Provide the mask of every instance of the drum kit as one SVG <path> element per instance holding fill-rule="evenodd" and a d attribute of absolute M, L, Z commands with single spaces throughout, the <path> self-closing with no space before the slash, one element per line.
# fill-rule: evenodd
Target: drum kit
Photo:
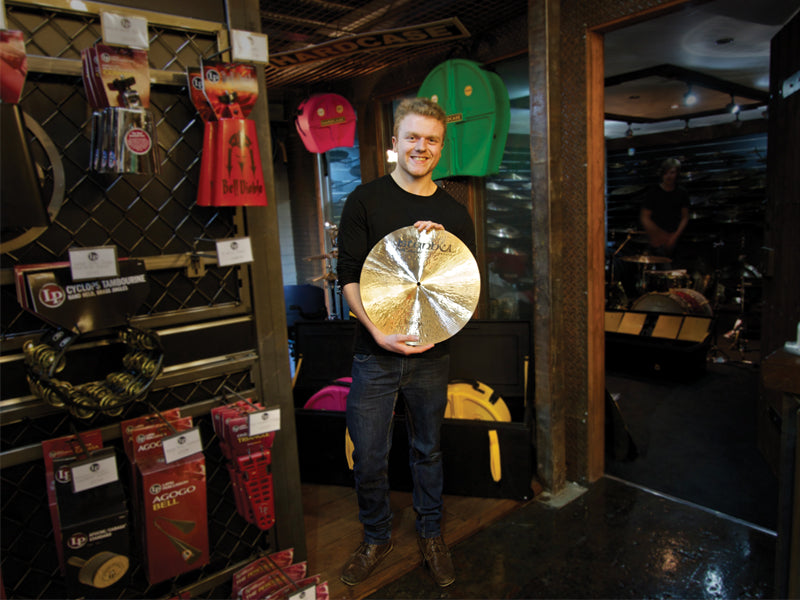
<path fill-rule="evenodd" d="M 625 310 L 712 317 L 733 302 L 735 321 L 731 330 L 721 336 L 730 343 L 730 349 L 737 351 L 743 355 L 748 351 L 745 330 L 746 312 L 754 301 L 753 294 L 757 291 L 761 273 L 747 261 L 744 237 L 737 246 L 738 254 L 735 266 L 720 258 L 720 250 L 725 245 L 723 241 L 706 236 L 686 237 L 685 243 L 700 243 L 711 248 L 712 255 L 709 273 L 689 272 L 685 269 L 669 269 L 673 260 L 665 256 L 652 255 L 647 252 L 618 256 L 627 244 L 647 244 L 647 237 L 644 231 L 624 230 L 609 230 L 611 236 L 622 234 L 626 237 L 611 255 L 610 266 L 607 270 L 609 278 L 606 284 L 606 310 Z M 629 277 L 624 286 L 622 281 L 626 277 L 618 277 L 615 267 L 624 269 L 626 264 L 629 275 L 635 267 L 635 277 Z M 725 353 L 714 343 L 711 353 L 716 356 Z M 636 296 L 632 301 L 630 295 Z"/>
<path fill-rule="evenodd" d="M 624 255 L 617 259 L 636 268 L 634 291 L 640 295 L 637 299 L 631 302 L 628 297 L 628 293 L 620 280 L 616 279 L 615 262 L 619 254 L 628 243 L 647 243 L 646 232 L 629 229 L 623 232 L 626 237 L 611 256 L 610 280 L 606 285 L 606 309 L 626 309 L 679 314 L 712 315 L 713 311 L 710 303 L 699 290 L 693 288 L 693 281 L 686 269 L 667 269 L 673 260 L 669 257 L 651 254 L 646 251 L 640 254 Z"/>

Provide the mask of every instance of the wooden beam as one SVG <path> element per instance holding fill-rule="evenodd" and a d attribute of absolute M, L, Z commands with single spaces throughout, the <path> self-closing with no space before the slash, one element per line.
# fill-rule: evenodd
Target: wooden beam
<path fill-rule="evenodd" d="M 267 92 L 264 86 L 260 86 L 259 97 L 250 115 L 255 122 L 261 144 L 261 160 L 268 197 L 268 207 L 245 208 L 247 229 L 254 255 L 259 257 L 250 267 L 253 312 L 257 336 L 258 361 L 255 371 L 255 386 L 264 405 L 279 407 L 281 428 L 274 442 L 272 470 L 275 484 L 274 500 L 276 517 L 275 532 L 278 548 L 294 547 L 297 560 L 305 560 L 307 552 L 303 514 L 299 464 L 289 361 L 288 338 L 283 290 L 279 232 L 275 192 Z M 232 27 L 257 32 L 261 30 L 257 0 L 237 0 L 231 7 Z M 258 66 L 259 81 L 264 81 L 263 67 Z"/>
<path fill-rule="evenodd" d="M 587 90 L 587 189 L 586 193 L 587 209 L 587 329 L 588 346 L 587 383 L 587 477 L 591 482 L 600 478 L 604 473 L 605 374 L 604 327 L 605 281 L 604 178 L 605 168 L 603 99 L 604 47 L 603 35 L 589 31 L 586 36 Z"/>
<path fill-rule="evenodd" d="M 559 310 L 559 292 L 557 281 L 561 256 L 560 238 L 555 235 L 553 207 L 559 202 L 559 178 L 553 169 L 558 169 L 559 127 L 554 123 L 553 108 L 558 106 L 558 72 L 559 0 L 528 0 L 528 29 L 530 94 L 532 213 L 532 248 L 534 276 L 533 335 L 534 402 L 536 410 L 536 440 L 537 474 L 546 488 L 554 493 L 560 491 L 566 483 L 565 436 L 565 405 L 562 367 L 559 361 L 559 340 L 563 337 Z"/>

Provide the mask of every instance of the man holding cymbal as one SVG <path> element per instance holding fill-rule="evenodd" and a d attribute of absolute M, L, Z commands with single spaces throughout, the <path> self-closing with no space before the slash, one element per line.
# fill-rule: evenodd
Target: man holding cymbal
<path fill-rule="evenodd" d="M 361 522 L 364 529 L 363 541 L 345 565 L 340 579 L 350 586 L 364 581 L 392 549 L 391 531 L 392 513 L 389 500 L 388 460 L 395 403 L 401 393 L 405 401 L 413 485 L 413 506 L 417 516 L 415 526 L 423 558 L 437 584 L 444 587 L 455 581 L 453 563 L 441 532 L 443 478 L 440 445 L 440 430 L 447 402 L 449 359 L 447 342 L 417 344 L 420 336 L 381 331 L 370 319 L 362 301 L 360 286 L 361 268 L 374 246 L 393 231 L 413 225 L 419 232 L 445 230 L 459 238 L 475 254 L 475 229 L 467 209 L 434 183 L 432 173 L 441 156 L 446 130 L 446 114 L 438 104 L 423 97 L 401 101 L 396 111 L 392 142 L 398 161 L 393 172 L 356 188 L 346 200 L 339 227 L 338 277 L 346 301 L 358 321 L 354 345 L 351 387 L 347 402 L 346 421 L 353 444 L 354 474 Z"/>

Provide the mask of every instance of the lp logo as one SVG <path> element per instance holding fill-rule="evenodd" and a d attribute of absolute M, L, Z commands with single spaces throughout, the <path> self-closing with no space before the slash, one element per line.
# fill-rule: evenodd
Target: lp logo
<path fill-rule="evenodd" d="M 66 298 L 65 292 L 59 285 L 52 283 L 47 283 L 39 289 L 39 299 L 42 304 L 50 308 L 56 308 L 62 305 Z"/>

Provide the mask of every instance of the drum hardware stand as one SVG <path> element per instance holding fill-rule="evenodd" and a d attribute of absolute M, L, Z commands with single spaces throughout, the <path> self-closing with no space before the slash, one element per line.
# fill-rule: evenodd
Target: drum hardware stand
<path fill-rule="evenodd" d="M 730 348 L 735 350 L 743 357 L 748 350 L 747 344 L 748 340 L 745 336 L 746 331 L 745 318 L 745 298 L 746 294 L 745 277 L 745 269 L 743 266 L 740 270 L 739 284 L 738 288 L 740 293 L 740 305 L 739 314 L 731 330 L 722 335 L 723 337 L 731 342 Z M 753 364 L 752 361 L 743 358 L 736 362 L 744 364 Z M 740 256 L 740 262 L 743 262 L 744 256 Z"/>
<path fill-rule="evenodd" d="M 608 304 L 617 291 L 622 291 L 621 297 L 625 299 L 627 305 L 627 297 L 623 286 L 620 281 L 616 281 L 614 272 L 615 268 L 615 260 L 617 256 L 623 248 L 632 238 L 632 233 L 629 231 L 626 236 L 626 238 L 612 254 L 610 260 L 610 280 L 606 286 L 606 298 L 607 308 L 620 308 L 617 306 L 608 306 Z M 622 306 L 621 308 L 626 308 L 626 306 Z"/>
<path fill-rule="evenodd" d="M 324 285 L 328 294 L 330 294 L 329 315 L 329 320 L 343 319 L 343 305 L 341 297 L 341 291 L 338 285 L 338 277 L 334 269 L 332 260 L 338 258 L 338 225 L 326 221 L 324 226 L 329 238 L 331 246 L 331 252 L 326 255 L 326 273 L 324 281 Z"/>
<path fill-rule="evenodd" d="M 724 241 L 716 241 L 712 244 L 714 259 L 714 274 L 712 279 L 713 307 L 715 314 L 719 308 L 720 298 L 720 294 L 719 289 L 721 276 L 720 261 L 719 255 L 720 253 L 720 248 L 725 245 Z"/>

